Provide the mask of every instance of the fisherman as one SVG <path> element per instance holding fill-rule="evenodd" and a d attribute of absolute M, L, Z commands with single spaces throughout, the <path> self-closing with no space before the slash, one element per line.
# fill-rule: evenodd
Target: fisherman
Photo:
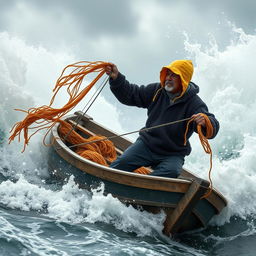
<path fill-rule="evenodd" d="M 197 129 L 197 125 L 201 125 L 203 133 L 206 134 L 206 120 L 202 113 L 207 115 L 213 127 L 213 133 L 210 139 L 217 135 L 219 128 L 219 123 L 213 114 L 209 113 L 207 106 L 198 95 L 199 91 L 199 87 L 191 81 L 194 69 L 192 61 L 188 60 L 176 60 L 169 65 L 162 68 L 160 74 L 160 83 L 152 83 L 146 86 L 139 86 L 128 82 L 123 74 L 121 74 L 115 64 L 110 65 L 105 68 L 106 73 L 110 76 L 110 89 L 118 100 L 125 105 L 147 108 L 148 117 L 144 128 L 147 128 L 174 121 L 192 117 L 194 118 L 193 125 L 190 126 L 187 135 L 187 140 Z M 109 166 L 113 168 L 131 172 L 142 166 L 149 167 L 153 170 L 150 175 L 175 178 L 180 174 L 184 162 L 184 158 L 191 153 L 191 147 L 188 140 L 184 147 L 184 136 L 186 128 L 186 122 L 179 122 L 172 125 L 165 126 L 140 132 L 137 140 L 120 156 Z"/>

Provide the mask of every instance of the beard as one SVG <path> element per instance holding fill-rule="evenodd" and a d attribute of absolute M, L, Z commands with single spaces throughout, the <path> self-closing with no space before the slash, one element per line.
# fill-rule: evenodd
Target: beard
<path fill-rule="evenodd" d="M 166 85 L 164 86 L 166 87 L 164 87 L 167 92 L 172 92 L 174 89 L 174 87 L 170 87 Z"/>
<path fill-rule="evenodd" d="M 174 90 L 174 86 L 173 82 L 167 81 L 165 83 L 165 87 L 164 87 L 167 92 L 172 92 Z"/>

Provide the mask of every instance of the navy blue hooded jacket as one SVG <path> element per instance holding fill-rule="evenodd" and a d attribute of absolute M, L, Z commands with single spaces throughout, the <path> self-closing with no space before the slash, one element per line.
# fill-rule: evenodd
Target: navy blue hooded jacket
<path fill-rule="evenodd" d="M 175 101 L 171 102 L 167 92 L 163 88 L 158 94 L 157 91 L 161 88 L 160 83 L 153 83 L 146 86 L 139 86 L 134 84 L 130 84 L 120 72 L 115 80 L 110 79 L 110 88 L 113 93 L 120 102 L 126 105 L 147 108 L 148 119 L 144 128 L 146 128 L 162 124 L 190 117 L 194 114 L 203 113 L 208 116 L 213 126 L 214 130 L 212 138 L 214 138 L 218 132 L 219 128 L 219 123 L 213 114 L 209 113 L 206 105 L 197 94 L 199 93 L 199 87 L 191 81 L 187 90 L 183 96 Z M 149 148 L 153 152 L 164 155 L 177 155 L 184 156 L 189 155 L 191 151 L 189 140 L 184 147 L 184 136 L 186 128 L 186 122 L 180 122 L 178 123 L 158 128 L 140 132 L 140 137 Z M 187 134 L 187 140 L 191 136 L 194 131 L 197 131 L 195 121 L 191 124 Z M 157 96 L 153 102 L 153 98 L 157 92 Z"/>

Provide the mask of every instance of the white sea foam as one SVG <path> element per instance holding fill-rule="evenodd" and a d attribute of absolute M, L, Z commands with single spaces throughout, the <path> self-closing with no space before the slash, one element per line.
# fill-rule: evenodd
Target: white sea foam
<path fill-rule="evenodd" d="M 256 211 L 256 160 L 255 156 L 256 128 L 255 116 L 256 98 L 255 99 L 256 88 L 254 85 L 254 63 L 256 55 L 256 35 L 247 35 L 240 29 L 233 28 L 234 32 L 234 41 L 223 52 L 219 51 L 217 45 L 213 42 L 211 48 L 206 50 L 202 50 L 202 46 L 193 44 L 186 41 L 186 49 L 195 61 L 196 66 L 194 80 L 200 87 L 200 94 L 207 103 L 210 111 L 215 114 L 220 123 L 220 130 L 218 135 L 214 140 L 210 141 L 214 154 L 212 176 L 214 186 L 219 189 L 228 200 L 229 206 L 215 222 L 222 223 L 228 220 L 233 215 L 237 215 L 243 218 L 249 215 L 255 215 Z M 193 148 L 193 152 L 188 158 L 186 163 L 187 167 L 203 177 L 207 178 L 209 166 L 209 158 L 202 149 L 197 136 L 193 136 L 191 141 Z"/>
<path fill-rule="evenodd" d="M 221 52 L 215 43 L 207 50 L 203 50 L 200 45 L 191 44 L 188 39 L 185 43 L 187 53 L 194 61 L 196 66 L 193 81 L 200 86 L 200 94 L 209 107 L 210 112 L 214 113 L 220 122 L 221 129 L 217 137 L 210 142 L 212 146 L 214 154 L 212 176 L 214 186 L 228 198 L 229 205 L 221 215 L 214 219 L 214 223 L 221 225 L 235 215 L 245 218 L 256 213 L 256 162 L 254 153 L 256 149 L 256 123 L 254 119 L 256 106 L 254 79 L 254 60 L 256 56 L 256 35 L 245 35 L 241 30 L 234 29 L 234 40 L 231 45 Z M 39 182 L 40 178 L 46 176 L 47 172 L 44 166 L 45 159 L 41 144 L 41 136 L 35 136 L 24 154 L 19 154 L 22 148 L 20 144 L 15 143 L 10 146 L 0 146 L 0 172 L 7 176 L 15 177 L 19 180 L 15 183 L 8 180 L 1 183 L 0 188 L 1 202 L 9 207 L 24 210 L 42 210 L 47 207 L 47 215 L 60 221 L 75 222 L 98 222 L 113 223 L 118 229 L 135 232 L 140 235 L 148 234 L 157 228 L 161 223 L 163 216 L 154 217 L 149 214 L 139 212 L 130 207 L 125 206 L 110 196 L 103 196 L 102 191 L 96 192 L 91 197 L 87 192 L 79 190 L 71 179 L 60 191 L 52 191 L 44 188 L 44 184 Z M 0 33 L 0 91 L 0 104 L 1 108 L 0 119 L 0 128 L 7 134 L 13 124 L 23 118 L 24 114 L 13 111 L 14 108 L 28 109 L 34 105 L 48 104 L 56 76 L 65 65 L 74 61 L 72 56 L 51 53 L 42 48 L 35 48 L 28 46 L 21 40 L 9 37 L 7 33 Z M 185 167 L 207 179 L 209 164 L 209 157 L 203 151 L 196 135 L 191 140 L 193 152 L 186 160 Z M 97 106 L 90 114 L 102 118 L 103 109 L 112 113 L 112 120 L 108 120 L 107 115 L 104 115 L 103 123 L 115 130 L 122 130 L 118 120 L 118 111 L 101 96 L 96 102 Z"/>
<path fill-rule="evenodd" d="M 78 188 L 78 187 L 74 182 L 72 176 L 69 180 L 59 191 L 53 191 L 37 185 L 29 183 L 22 175 L 16 183 L 9 180 L 5 181 L 0 184 L 0 203 L 5 205 L 10 208 L 19 209 L 25 211 L 33 210 L 43 212 L 49 217 L 56 219 L 57 221 L 71 223 L 73 224 L 85 222 L 90 223 L 101 222 L 114 225 L 117 229 L 129 232 L 134 232 L 140 236 L 150 235 L 156 232 L 161 234 L 162 224 L 164 217 L 163 213 L 156 215 L 139 211 L 130 206 L 126 206 L 117 199 L 112 197 L 110 194 L 106 196 L 103 195 L 104 187 L 99 188 L 94 191 L 92 195 L 87 191 Z"/>

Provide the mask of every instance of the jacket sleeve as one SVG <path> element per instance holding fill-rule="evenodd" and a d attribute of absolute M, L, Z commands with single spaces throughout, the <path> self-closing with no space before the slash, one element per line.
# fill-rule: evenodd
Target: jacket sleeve
<path fill-rule="evenodd" d="M 147 108 L 150 104 L 152 101 L 153 96 L 155 91 L 156 91 L 157 83 L 151 84 L 147 86 L 141 85 L 143 86 L 137 86 L 139 85 L 128 83 L 130 82 L 125 79 L 125 76 L 120 73 L 119 73 L 117 78 L 114 80 L 110 78 L 109 83 L 110 81 L 110 88 L 112 92 L 118 100 L 122 103 L 126 105 L 133 106 L 135 106 L 143 108 Z"/>
<path fill-rule="evenodd" d="M 199 100 L 198 100 L 197 104 L 196 104 L 192 114 L 202 113 L 206 114 L 209 118 L 213 127 L 213 136 L 209 139 L 213 139 L 217 134 L 219 130 L 219 123 L 217 119 L 215 118 L 214 114 L 210 113 L 206 104 L 198 97 Z M 197 126 L 195 122 L 193 123 L 194 127 L 193 127 L 195 132 L 197 132 Z M 204 134 L 205 136 L 206 134 L 206 128 L 203 128 L 202 130 Z"/>

